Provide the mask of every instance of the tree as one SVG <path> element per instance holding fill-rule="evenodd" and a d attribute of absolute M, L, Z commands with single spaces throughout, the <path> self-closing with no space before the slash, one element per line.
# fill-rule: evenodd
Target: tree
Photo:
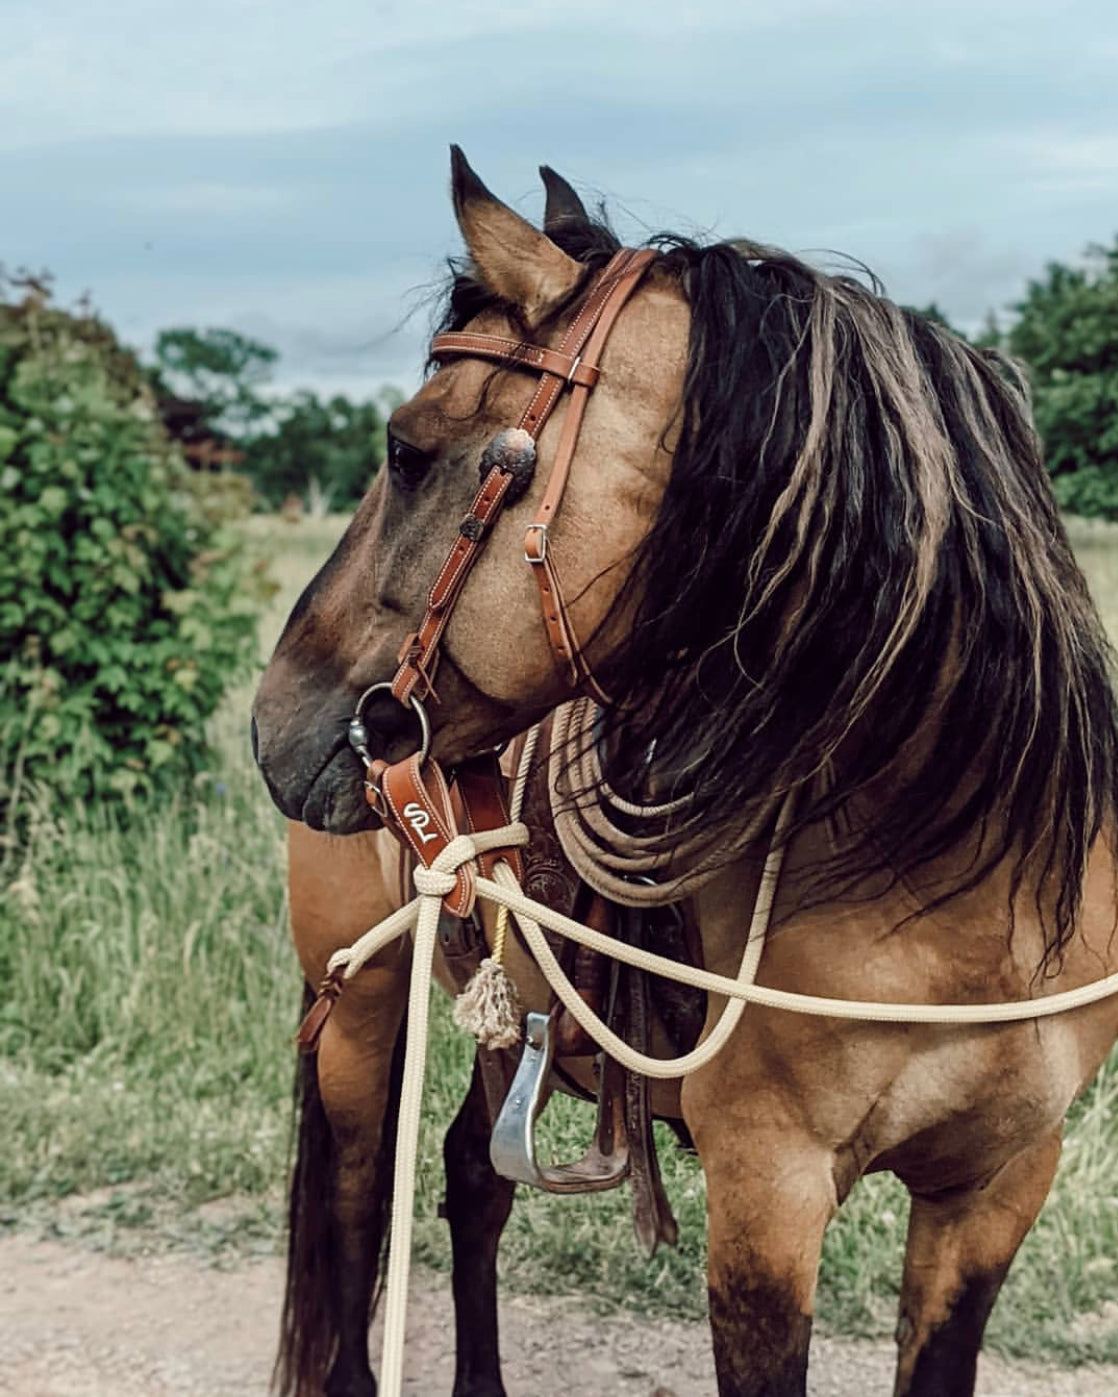
<path fill-rule="evenodd" d="M 157 390 L 201 403 L 207 421 L 234 436 L 244 436 L 269 413 L 269 404 L 259 391 L 270 380 L 272 368 L 279 356 L 276 350 L 230 329 L 209 329 L 201 331 L 185 326 L 161 331 L 155 344 Z"/>
<path fill-rule="evenodd" d="M 353 402 L 338 393 L 326 400 L 305 389 L 285 397 L 263 393 L 279 355 L 274 349 L 231 330 L 178 327 L 162 331 L 155 341 L 155 363 L 149 371 L 166 419 L 176 433 L 185 418 L 193 435 L 223 440 L 245 456 L 240 466 L 265 504 L 278 508 L 290 495 L 304 496 L 318 489 L 332 508 L 352 508 L 365 492 L 386 451 L 386 418 L 400 398 L 392 389 L 383 390 L 377 401 Z M 192 444 L 184 435 L 185 449 L 189 452 Z"/>
<path fill-rule="evenodd" d="M 291 494 L 303 496 L 315 485 L 324 493 L 332 509 L 352 508 L 361 498 L 385 455 L 386 417 L 375 402 L 354 403 L 340 394 L 325 401 L 306 389 L 273 406 L 273 426 L 248 442 L 246 466 L 260 495 L 275 508 Z"/>
<path fill-rule="evenodd" d="M 1043 279 L 1030 282 L 1025 298 L 1014 308 L 1018 317 L 1006 336 L 1008 350 L 1027 364 L 1033 387 L 1035 423 L 1045 445 L 1047 463 L 1061 507 L 1076 513 L 1118 519 L 1118 237 L 1110 247 L 1089 247 L 1082 267 L 1071 267 L 1052 261 Z"/>

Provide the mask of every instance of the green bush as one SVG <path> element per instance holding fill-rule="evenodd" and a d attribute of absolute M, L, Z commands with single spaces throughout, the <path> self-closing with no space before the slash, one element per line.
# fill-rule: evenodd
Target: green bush
<path fill-rule="evenodd" d="M 190 472 L 167 439 L 140 367 L 104 324 L 88 314 L 71 315 L 53 307 L 39 282 L 0 284 L 0 806 L 10 822 L 20 791 L 46 789 L 70 800 L 138 796 L 169 787 L 200 768 L 207 758 L 203 726 L 226 688 L 255 658 L 256 605 L 251 568 L 236 538 L 219 524 L 207 495 L 210 478 Z"/>

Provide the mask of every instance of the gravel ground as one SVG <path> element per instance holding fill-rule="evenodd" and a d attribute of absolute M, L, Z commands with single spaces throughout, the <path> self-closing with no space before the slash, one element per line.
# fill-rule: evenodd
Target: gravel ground
<path fill-rule="evenodd" d="M 265 1397 L 273 1351 L 281 1287 L 281 1266 L 275 1259 L 220 1271 L 181 1253 L 122 1259 L 18 1234 L 0 1240 L 0 1393 L 24 1397 Z M 714 1385 L 706 1326 L 587 1314 L 573 1300 L 506 1297 L 502 1307 L 502 1344 L 509 1397 L 712 1397 Z M 421 1271 L 414 1274 L 409 1319 L 407 1394 L 414 1397 L 450 1393 L 454 1343 L 446 1279 Z M 813 1346 L 811 1397 L 868 1397 L 891 1392 L 892 1356 L 890 1345 L 819 1340 Z M 983 1361 L 978 1391 L 986 1397 L 1109 1397 L 1118 1392 L 1118 1369 L 1061 1371 Z"/>

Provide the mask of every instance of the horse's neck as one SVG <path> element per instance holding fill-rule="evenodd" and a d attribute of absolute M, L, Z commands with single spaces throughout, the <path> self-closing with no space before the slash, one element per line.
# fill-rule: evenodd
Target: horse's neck
<path fill-rule="evenodd" d="M 919 879 L 897 879 L 886 870 L 837 894 L 820 894 L 817 874 L 821 865 L 840 863 L 851 823 L 870 820 L 875 797 L 872 789 L 853 799 L 841 813 L 795 835 L 786 853 L 771 920 L 770 945 L 764 963 L 787 987 L 875 998 L 874 977 L 897 998 L 994 998 L 1025 994 L 1045 956 L 1044 930 L 1034 887 L 1023 885 L 1016 897 L 1012 931 L 1008 914 L 1011 870 L 1008 859 L 978 885 L 927 914 L 924 910 L 945 888 L 960 884 L 979 852 L 982 832 L 921 872 Z M 728 865 L 693 900 L 693 916 L 700 928 L 704 959 L 709 968 L 733 975 L 741 958 L 767 850 L 763 842 Z M 1067 973 L 1086 980 L 1118 954 L 1118 937 L 1112 937 L 1118 900 L 1111 864 L 1101 846 L 1089 870 L 1082 929 L 1069 949 Z M 579 877 L 561 851 L 552 820 L 546 762 L 537 762 L 524 809 L 538 854 L 539 881 L 528 893 L 569 912 Z M 663 793 L 666 778 L 651 765 L 646 790 Z M 825 772 L 818 779 L 823 782 L 841 781 L 841 773 Z M 966 795 L 966 780 L 960 781 L 960 800 Z"/>

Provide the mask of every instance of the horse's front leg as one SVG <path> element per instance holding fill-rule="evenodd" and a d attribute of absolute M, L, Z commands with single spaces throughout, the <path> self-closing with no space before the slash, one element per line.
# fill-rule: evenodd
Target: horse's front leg
<path fill-rule="evenodd" d="M 683 1112 L 705 1171 L 708 1203 L 708 1294 L 719 1397 L 804 1397 L 816 1283 L 824 1231 L 837 1205 L 831 1155 L 792 1127 L 757 1118 L 727 1094 L 727 1085 L 718 1061 L 686 1080 L 682 1095 Z"/>
<path fill-rule="evenodd" d="M 456 1366 L 453 1397 L 506 1397 L 500 1371 L 497 1298 L 497 1254 L 500 1237 L 511 1210 L 515 1185 L 495 1173 L 488 1155 L 491 1127 L 479 1062 L 476 1055 L 468 1093 L 446 1136 L 444 1146 L 446 1181 L 445 1215 L 450 1227 L 453 1259 L 453 1287 L 456 1333 Z"/>
<path fill-rule="evenodd" d="M 929 1194 L 913 1191 L 897 1337 L 899 1350 L 895 1397 L 966 1397 L 974 1391 L 978 1355 L 987 1319 L 1018 1247 L 1032 1225 L 1050 1189 L 1060 1154 L 1062 1134 L 1058 1131 L 1022 1151 L 982 1185 Z"/>
<path fill-rule="evenodd" d="M 398 1044 L 408 990 L 409 955 L 406 944 L 390 945 L 346 986 L 319 1038 L 316 1054 L 302 1062 L 302 1117 L 291 1189 L 287 1287 L 276 1385 L 283 1397 L 375 1397 L 376 1387 L 367 1356 L 371 1302 L 392 1196 L 391 1142 L 399 1100 Z M 395 908 L 368 837 L 332 839 L 292 825 L 289 840 L 289 881 L 293 937 L 309 984 L 317 983 L 333 950 L 350 943 Z"/>

